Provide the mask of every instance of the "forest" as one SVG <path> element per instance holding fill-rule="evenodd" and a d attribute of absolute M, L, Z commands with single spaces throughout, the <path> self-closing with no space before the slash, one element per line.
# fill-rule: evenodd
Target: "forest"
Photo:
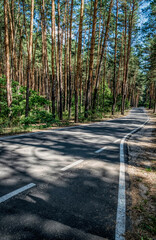
<path fill-rule="evenodd" d="M 38 124 L 45 127 L 55 124 L 61 125 L 62 122 L 67 125 L 72 121 L 76 123 L 95 120 L 104 118 L 105 114 L 109 113 L 112 115 L 119 111 L 123 116 L 126 110 L 132 107 L 143 106 L 152 109 L 156 113 L 156 74 L 155 70 L 156 64 L 156 47 L 155 22 L 156 6 L 154 0 L 145 1 L 137 0 L 50 0 L 5 0 L 0 2 L 0 129 L 17 126 L 27 127 L 32 124 Z"/>

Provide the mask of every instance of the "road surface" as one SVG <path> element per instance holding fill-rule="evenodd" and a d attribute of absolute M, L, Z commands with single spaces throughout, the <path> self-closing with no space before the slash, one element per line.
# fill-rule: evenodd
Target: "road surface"
<path fill-rule="evenodd" d="M 0 203 L 0 240 L 90 240 L 115 239 L 116 218 L 117 212 L 120 162 L 120 142 L 125 135 L 141 125 L 148 119 L 142 108 L 134 108 L 128 116 L 122 118 L 83 126 L 79 126 L 55 130 L 50 130 L 33 134 L 27 134 L 20 136 L 8 137 L 0 139 L 0 198 L 14 191 L 31 183 L 35 183 L 35 186 Z"/>

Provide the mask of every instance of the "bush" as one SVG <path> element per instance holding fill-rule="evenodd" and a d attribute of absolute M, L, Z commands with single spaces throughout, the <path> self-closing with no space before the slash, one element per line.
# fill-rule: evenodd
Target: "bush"
<path fill-rule="evenodd" d="M 30 90 L 29 104 L 30 112 L 29 110 L 29 115 L 26 119 L 25 117 L 26 97 L 26 87 L 21 86 L 20 87 L 18 82 L 12 81 L 12 103 L 11 108 L 7 108 L 6 84 L 6 79 L 7 78 L 4 77 L 0 78 L 0 123 L 1 125 L 6 122 L 7 122 L 8 125 L 15 125 L 24 124 L 26 125 L 38 123 L 49 123 L 53 122 L 52 118 L 52 114 L 48 112 L 44 109 L 51 106 L 51 102 L 42 96 L 40 96 L 37 92 Z M 5 120 L 7 119 L 8 121 Z"/>

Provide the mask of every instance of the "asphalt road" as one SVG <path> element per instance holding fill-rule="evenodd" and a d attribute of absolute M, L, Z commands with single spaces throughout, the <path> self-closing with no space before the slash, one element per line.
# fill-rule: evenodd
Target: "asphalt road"
<path fill-rule="evenodd" d="M 148 119 L 142 108 L 138 108 L 132 110 L 128 116 L 122 118 L 94 124 L 63 129 L 45 131 L 45 132 L 5 138 L 0 140 L 0 197 L 28 184 L 33 182 L 36 186 L 0 204 L 0 240 L 90 240 L 115 239 L 115 227 L 118 198 L 118 189 L 120 160 L 119 156 L 120 144 L 120 140 L 129 132 L 143 124 Z M 74 166 L 70 164 L 78 163 Z"/>

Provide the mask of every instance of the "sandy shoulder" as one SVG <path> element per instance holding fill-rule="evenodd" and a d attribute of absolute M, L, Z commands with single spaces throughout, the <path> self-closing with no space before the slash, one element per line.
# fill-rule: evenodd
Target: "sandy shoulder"
<path fill-rule="evenodd" d="M 130 220 L 130 228 L 126 234 L 126 239 L 128 240 L 132 239 L 137 240 L 147 240 L 156 239 L 156 115 L 152 114 L 152 112 L 148 111 L 150 118 L 149 123 L 140 131 L 131 137 L 131 138 L 128 142 L 128 153 L 129 157 L 128 164 L 127 168 L 130 181 L 129 187 L 127 191 L 127 214 Z"/>

